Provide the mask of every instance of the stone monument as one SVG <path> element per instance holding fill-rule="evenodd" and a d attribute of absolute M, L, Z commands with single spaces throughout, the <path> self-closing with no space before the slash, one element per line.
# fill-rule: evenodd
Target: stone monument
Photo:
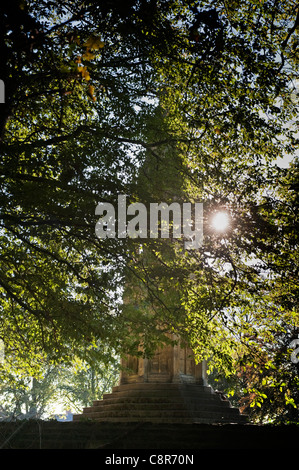
<path fill-rule="evenodd" d="M 153 356 L 149 358 L 128 356 L 122 360 L 122 371 L 120 377 L 119 385 L 112 389 L 112 393 L 104 395 L 102 400 L 95 401 L 92 406 L 84 409 L 83 414 L 74 416 L 74 420 L 89 418 L 99 421 L 121 422 L 132 421 L 192 423 L 197 422 L 207 423 L 224 422 L 240 422 L 242 418 L 237 408 L 231 407 L 230 402 L 214 392 L 207 382 L 205 362 L 196 364 L 193 352 L 189 347 L 178 344 L 167 344 L 156 350 Z M 174 201 L 185 201 L 183 164 L 180 152 L 173 146 L 167 143 L 159 147 L 159 158 L 154 158 L 150 150 L 146 153 L 143 168 L 140 172 L 135 192 L 142 194 L 141 200 L 145 203 L 156 201 L 170 203 Z M 124 293 L 124 304 L 133 305 L 141 309 L 145 303 L 144 285 L 136 279 L 127 278 L 127 287 L 132 287 L 130 291 Z M 165 139 L 164 110 L 158 106 L 155 114 L 148 122 L 148 138 L 159 142 L 159 133 L 162 141 Z M 141 256 L 145 265 L 155 267 L 156 257 L 152 256 L 151 250 L 143 249 Z M 171 247 L 172 241 L 163 239 L 165 243 L 169 242 Z M 161 122 L 161 127 L 156 123 Z"/>
<path fill-rule="evenodd" d="M 168 344 L 163 348 L 159 348 L 151 359 L 129 356 L 122 360 L 122 370 L 118 386 L 112 388 L 112 393 L 104 395 L 102 400 L 96 400 L 91 407 L 84 408 L 82 415 L 74 415 L 74 421 L 88 419 L 103 422 L 139 422 L 192 424 L 193 423 L 242 423 L 246 421 L 245 417 L 239 413 L 239 409 L 231 406 L 230 402 L 221 395 L 217 393 L 208 385 L 206 377 L 206 361 L 196 364 L 192 350 L 187 347 L 183 347 L 178 344 L 173 346 Z"/>

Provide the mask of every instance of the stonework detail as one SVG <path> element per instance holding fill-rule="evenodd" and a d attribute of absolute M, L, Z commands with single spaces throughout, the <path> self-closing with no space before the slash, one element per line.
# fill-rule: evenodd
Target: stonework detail
<path fill-rule="evenodd" d="M 129 356 L 122 360 L 122 370 L 120 380 L 120 384 L 145 382 L 179 383 L 185 382 L 192 383 L 198 383 L 202 384 L 206 382 L 205 361 L 196 365 L 193 352 L 190 348 L 177 345 L 166 345 L 165 347 L 159 348 L 151 359 Z"/>

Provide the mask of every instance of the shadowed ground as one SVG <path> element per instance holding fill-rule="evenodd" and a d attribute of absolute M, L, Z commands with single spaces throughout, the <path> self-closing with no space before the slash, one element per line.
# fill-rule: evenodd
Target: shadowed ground
<path fill-rule="evenodd" d="M 224 424 L 220 425 L 198 424 L 162 424 L 140 423 L 99 423 L 92 421 L 73 422 L 39 421 L 33 420 L 22 423 L 0 423 L 1 449 L 102 449 L 103 451 L 111 449 L 173 449 L 177 451 L 181 449 L 203 450 L 208 449 L 278 449 L 297 449 L 299 440 L 299 426 L 285 426 Z"/>

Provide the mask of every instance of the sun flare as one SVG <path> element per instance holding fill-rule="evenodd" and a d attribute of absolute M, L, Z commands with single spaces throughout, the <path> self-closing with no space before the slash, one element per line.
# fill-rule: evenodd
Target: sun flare
<path fill-rule="evenodd" d="M 217 231 L 223 231 L 227 229 L 229 225 L 229 218 L 227 213 L 225 212 L 218 212 L 213 216 L 211 226 Z"/>

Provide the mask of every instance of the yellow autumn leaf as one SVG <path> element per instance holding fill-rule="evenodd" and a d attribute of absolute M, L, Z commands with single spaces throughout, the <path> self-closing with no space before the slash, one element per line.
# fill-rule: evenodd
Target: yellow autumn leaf
<path fill-rule="evenodd" d="M 95 54 L 91 53 L 88 49 L 82 56 L 83 59 L 88 60 L 88 61 L 93 59 L 95 58 Z"/>
<path fill-rule="evenodd" d="M 91 98 L 94 103 L 96 101 L 96 97 L 94 95 L 95 87 L 91 85 L 89 85 L 88 89 L 88 93 L 90 100 Z"/>
<path fill-rule="evenodd" d="M 90 79 L 90 75 L 88 71 L 86 66 L 79 65 L 78 69 L 81 74 L 82 78 L 83 78 L 87 81 L 91 80 Z"/>
<path fill-rule="evenodd" d="M 90 79 L 90 75 L 87 69 L 86 69 L 82 75 L 83 78 L 87 81 L 91 80 Z"/>
<path fill-rule="evenodd" d="M 101 41 L 100 37 L 95 36 L 91 36 L 84 44 L 85 47 L 91 50 L 96 50 L 100 49 L 104 47 L 104 43 L 105 42 Z"/>

